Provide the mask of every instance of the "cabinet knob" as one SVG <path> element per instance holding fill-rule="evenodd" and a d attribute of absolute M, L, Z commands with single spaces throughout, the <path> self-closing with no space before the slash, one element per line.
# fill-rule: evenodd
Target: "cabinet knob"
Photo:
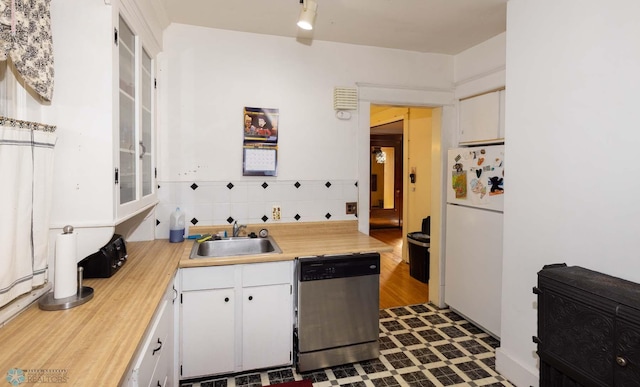
<path fill-rule="evenodd" d="M 627 361 L 624 357 L 620 356 L 617 356 L 616 358 L 616 362 L 619 366 L 623 367 L 627 366 L 628 362 Z"/>
<path fill-rule="evenodd" d="M 249 296 L 248 299 L 249 301 L 253 300 L 253 296 Z"/>
<path fill-rule="evenodd" d="M 229 302 L 229 297 L 225 297 L 224 301 L 227 302 Z"/>

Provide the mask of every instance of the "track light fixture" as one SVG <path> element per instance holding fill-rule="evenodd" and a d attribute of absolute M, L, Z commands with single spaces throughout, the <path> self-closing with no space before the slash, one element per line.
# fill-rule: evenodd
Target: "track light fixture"
<path fill-rule="evenodd" d="M 301 28 L 305 30 L 312 30 L 314 25 L 315 20 L 317 11 L 317 2 L 314 0 L 300 0 L 303 5 L 297 24 Z"/>

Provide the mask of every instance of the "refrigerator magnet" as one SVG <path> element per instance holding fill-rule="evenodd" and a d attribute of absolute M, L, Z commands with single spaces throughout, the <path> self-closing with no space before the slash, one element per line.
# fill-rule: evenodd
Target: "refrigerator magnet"
<path fill-rule="evenodd" d="M 466 171 L 452 171 L 452 188 L 455 193 L 455 197 L 458 199 L 466 198 L 467 194 L 467 188 Z"/>
<path fill-rule="evenodd" d="M 504 193 L 503 184 L 503 178 L 498 177 L 496 176 L 492 176 L 494 177 L 490 177 L 488 182 L 491 186 L 490 191 L 490 196 L 499 195 Z"/>
<path fill-rule="evenodd" d="M 482 169 L 476 169 L 475 171 L 476 173 L 476 175 L 479 179 L 482 173 Z"/>
<path fill-rule="evenodd" d="M 478 159 L 477 165 L 480 166 L 482 165 L 485 159 L 482 157 Z"/>
<path fill-rule="evenodd" d="M 474 194 L 479 195 L 480 199 L 484 198 L 486 194 L 486 187 L 483 185 L 481 181 L 476 179 L 472 179 L 470 183 L 470 185 Z"/>

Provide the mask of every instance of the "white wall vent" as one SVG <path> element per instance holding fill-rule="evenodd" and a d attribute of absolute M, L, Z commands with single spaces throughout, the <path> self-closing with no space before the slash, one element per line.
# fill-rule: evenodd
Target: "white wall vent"
<path fill-rule="evenodd" d="M 334 110 L 357 110 L 358 103 L 358 99 L 357 88 L 339 87 L 334 87 Z"/>

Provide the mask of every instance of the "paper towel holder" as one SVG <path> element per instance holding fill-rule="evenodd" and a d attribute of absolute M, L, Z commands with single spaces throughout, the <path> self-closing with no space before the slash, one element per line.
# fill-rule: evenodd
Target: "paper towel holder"
<path fill-rule="evenodd" d="M 75 295 L 63 298 L 55 299 L 53 290 L 38 300 L 40 309 L 50 311 L 69 309 L 84 304 L 93 298 L 94 292 L 93 288 L 82 285 L 84 267 L 78 267 L 78 287 Z M 68 234 L 73 232 L 73 227 L 68 225 L 63 228 L 63 234 Z"/>

